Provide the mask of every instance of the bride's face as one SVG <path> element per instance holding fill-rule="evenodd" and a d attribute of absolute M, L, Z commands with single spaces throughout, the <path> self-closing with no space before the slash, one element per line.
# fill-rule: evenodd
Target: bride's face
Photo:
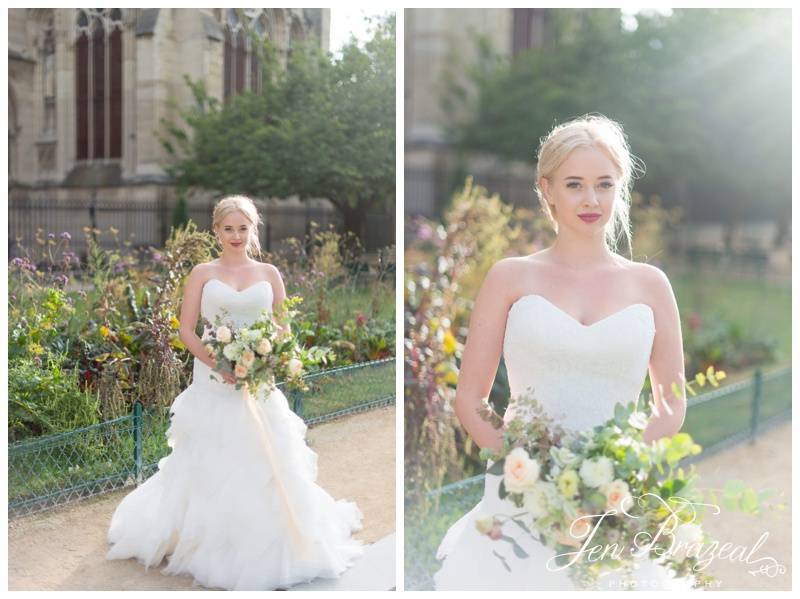
<path fill-rule="evenodd" d="M 542 177 L 539 182 L 559 228 L 559 233 L 564 227 L 582 235 L 603 232 L 606 225 L 612 217 L 620 179 L 619 174 L 614 164 L 605 152 L 595 147 L 582 147 L 572 151 L 549 180 Z"/>
<path fill-rule="evenodd" d="M 251 233 L 252 226 L 250 222 L 243 213 L 238 210 L 227 215 L 217 226 L 216 231 L 224 252 L 239 253 L 244 253 Z"/>

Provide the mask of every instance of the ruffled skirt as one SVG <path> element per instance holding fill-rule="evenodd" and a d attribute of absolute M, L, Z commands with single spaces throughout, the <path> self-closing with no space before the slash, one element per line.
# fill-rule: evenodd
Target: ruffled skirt
<path fill-rule="evenodd" d="M 193 382 L 172 402 L 167 439 L 172 452 L 158 463 L 158 471 L 123 499 L 113 515 L 107 537 L 111 546 L 106 559 L 135 558 L 147 568 L 158 565 L 167 556 L 166 574 L 190 574 L 203 587 L 237 590 L 263 590 L 283 588 L 319 577 L 336 578 L 364 552 L 360 542 L 351 538 L 351 533 L 361 528 L 362 515 L 355 503 L 335 500 L 315 482 L 317 475 L 317 456 L 305 443 L 306 424 L 289 407 L 286 397 L 278 390 L 253 396 L 224 382 L 199 360 L 195 360 Z"/>

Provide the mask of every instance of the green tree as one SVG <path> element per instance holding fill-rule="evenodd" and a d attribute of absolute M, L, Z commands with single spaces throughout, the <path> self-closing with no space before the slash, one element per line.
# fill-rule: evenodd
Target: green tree
<path fill-rule="evenodd" d="M 202 84 L 187 79 L 197 103 L 180 114 L 185 124 L 165 123 L 166 133 L 162 139 L 166 149 L 176 157 L 176 163 L 168 169 L 182 190 L 197 187 L 227 193 L 245 193 L 260 197 L 328 198 L 340 212 L 346 229 L 363 238 L 365 234 L 365 216 L 368 211 L 395 204 L 395 18 L 391 16 L 373 23 L 373 36 L 361 48 L 354 38 L 343 48 L 341 58 L 334 58 L 312 44 L 299 44 L 292 49 L 285 69 L 279 68 L 274 47 L 265 39 L 259 46 L 264 85 L 262 94 L 244 93 L 223 104 L 209 95 Z"/>
<path fill-rule="evenodd" d="M 790 209 L 791 37 L 791 11 L 775 9 L 675 9 L 672 15 L 638 14 L 636 30 L 622 29 L 618 10 L 601 9 L 579 11 L 552 9 L 553 43 L 527 51 L 510 61 L 497 56 L 483 42 L 482 56 L 467 77 L 477 92 L 471 95 L 455 90 L 444 102 L 468 101 L 467 119 L 454 124 L 449 134 L 462 150 L 476 149 L 516 160 L 533 161 L 540 138 L 556 123 L 590 112 L 600 112 L 623 123 L 634 152 L 647 164 L 647 175 L 636 184 L 644 195 L 659 194 L 668 206 L 682 205 L 688 218 L 724 220 L 731 227 L 747 218 L 764 217 L 786 222 Z"/>

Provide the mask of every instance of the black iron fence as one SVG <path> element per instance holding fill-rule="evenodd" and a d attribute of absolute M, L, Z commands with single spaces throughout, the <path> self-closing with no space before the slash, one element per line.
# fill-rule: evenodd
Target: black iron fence
<path fill-rule="evenodd" d="M 27 197 L 10 197 L 8 210 L 9 258 L 20 256 L 16 241 L 29 248 L 34 245 L 37 235 L 69 233 L 71 249 L 81 256 L 86 255 L 85 227 L 104 231 L 96 240 L 102 247 L 112 247 L 121 242 L 129 242 L 134 247 L 162 247 L 168 237 L 173 220 L 174 202 L 165 198 L 138 199 L 127 202 L 106 198 L 77 198 L 67 199 Z M 281 243 L 290 238 L 302 238 L 309 233 L 314 222 L 324 227 L 332 224 L 341 230 L 342 218 L 334 209 L 309 203 L 276 205 L 257 200 L 264 224 L 260 229 L 262 250 L 277 250 Z M 367 252 L 395 243 L 394 213 L 366 213 L 366 234 L 363 242 Z M 188 217 L 201 229 L 209 230 L 215 198 L 204 201 L 189 201 L 187 208 Z M 108 233 L 112 227 L 117 231 L 116 238 Z"/>

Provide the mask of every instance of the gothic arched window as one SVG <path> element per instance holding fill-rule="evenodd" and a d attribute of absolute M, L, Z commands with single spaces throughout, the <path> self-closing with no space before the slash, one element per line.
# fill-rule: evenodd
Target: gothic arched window
<path fill-rule="evenodd" d="M 77 151 L 76 156 L 78 160 L 110 159 L 120 158 L 122 154 L 122 34 L 124 15 L 122 9 L 114 8 L 97 9 L 78 9 L 76 24 L 76 129 Z"/>
<path fill-rule="evenodd" d="M 224 97 L 226 101 L 231 95 L 241 93 L 245 88 L 257 93 L 262 90 L 262 76 L 261 67 L 257 54 L 252 47 L 252 43 L 246 32 L 246 28 L 250 28 L 257 35 L 262 38 L 267 36 L 268 28 L 267 16 L 262 9 L 245 9 L 242 14 L 236 9 L 230 8 L 225 11 L 223 24 L 224 34 Z"/>

